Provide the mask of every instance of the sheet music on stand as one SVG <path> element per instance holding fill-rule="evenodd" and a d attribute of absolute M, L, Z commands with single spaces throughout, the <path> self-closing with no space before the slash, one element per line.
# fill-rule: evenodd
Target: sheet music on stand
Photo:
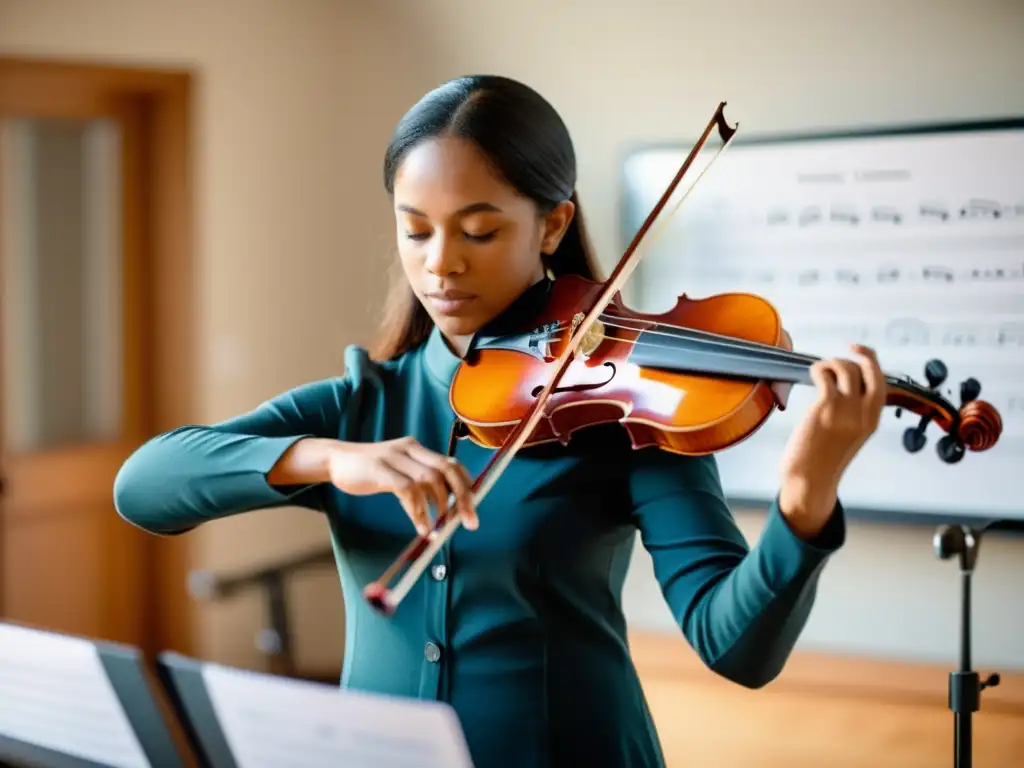
<path fill-rule="evenodd" d="M 184 765 L 145 675 L 144 659 L 138 649 L 0 622 L 0 764 L 54 768 L 94 768 L 101 765 L 116 768 L 173 768 Z"/>
<path fill-rule="evenodd" d="M 955 406 L 960 406 L 960 383 L 972 376 L 982 383 L 980 397 L 998 408 L 1005 428 L 998 444 L 985 454 L 968 455 L 956 465 L 942 465 L 935 453 L 940 430 L 930 428 L 925 449 L 911 455 L 903 446 L 903 431 L 918 421 L 913 415 L 886 408 L 879 428 L 845 473 L 840 495 L 847 510 L 925 519 L 1024 520 L 1024 242 L 1024 119 L 799 135 L 745 137 L 745 128 L 690 197 L 636 272 L 629 302 L 640 311 L 663 312 L 683 293 L 692 299 L 728 292 L 749 292 L 766 297 L 779 311 L 798 351 L 821 356 L 849 356 L 851 342 L 873 346 L 888 373 L 909 375 L 926 386 L 925 365 L 932 357 L 943 361 L 950 373 L 940 390 Z M 725 491 L 733 500 L 769 503 L 777 493 L 779 460 L 793 429 L 817 395 L 811 387 L 794 387 L 787 411 L 775 414 L 753 437 L 717 455 Z M 650 147 L 631 152 L 623 164 L 623 240 L 629 240 L 690 147 L 683 145 Z M 695 160 L 691 173 L 699 174 L 714 154 L 710 149 Z"/>
<path fill-rule="evenodd" d="M 344 690 L 335 686 L 206 663 L 171 652 L 158 657 L 159 672 L 188 728 L 202 764 L 218 768 L 337 768 L 473 768 L 468 748 L 455 711 L 448 704 Z"/>

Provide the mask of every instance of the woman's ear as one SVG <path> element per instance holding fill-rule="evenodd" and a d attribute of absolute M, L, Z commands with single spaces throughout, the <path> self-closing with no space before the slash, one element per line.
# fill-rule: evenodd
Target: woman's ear
<path fill-rule="evenodd" d="M 557 249 L 574 216 L 575 210 L 575 204 L 568 200 L 560 203 L 550 212 L 545 216 L 541 244 L 541 252 L 545 255 L 551 256 Z"/>

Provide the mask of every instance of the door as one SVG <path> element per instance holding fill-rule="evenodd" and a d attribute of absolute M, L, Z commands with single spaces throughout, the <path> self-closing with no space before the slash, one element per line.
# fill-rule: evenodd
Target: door
<path fill-rule="evenodd" d="M 112 505 L 112 485 L 121 463 L 145 437 L 147 430 L 144 342 L 148 332 L 143 274 L 147 242 L 144 184 L 144 117 L 140 103 L 99 92 L 87 99 L 80 90 L 63 102 L 58 93 L 19 88 L 0 72 L 0 480 L 0 618 L 64 632 L 147 646 L 147 544 L 144 535 L 119 519 Z"/>

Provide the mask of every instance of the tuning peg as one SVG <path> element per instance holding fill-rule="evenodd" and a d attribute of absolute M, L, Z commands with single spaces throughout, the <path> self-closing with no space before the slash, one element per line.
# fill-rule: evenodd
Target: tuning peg
<path fill-rule="evenodd" d="M 940 438 L 936 445 L 937 454 L 944 463 L 950 464 L 954 464 L 958 462 L 963 458 L 965 451 L 965 447 L 962 441 L 951 435 L 947 434 Z"/>
<path fill-rule="evenodd" d="M 930 359 L 925 366 L 925 376 L 931 389 L 937 389 L 946 379 L 948 375 L 948 370 L 945 364 L 941 360 L 935 359 Z"/>
<path fill-rule="evenodd" d="M 961 406 L 965 405 L 970 402 L 976 400 L 980 394 L 981 390 L 981 383 L 972 377 L 967 379 L 961 383 L 960 390 Z"/>
<path fill-rule="evenodd" d="M 931 420 L 930 416 L 924 414 L 916 426 L 907 428 L 903 434 L 903 445 L 908 452 L 916 453 L 922 450 L 927 441 L 925 432 Z M 925 365 L 925 375 L 930 389 L 937 391 L 948 377 L 948 368 L 940 359 L 929 359 Z M 936 447 L 940 457 L 945 463 L 955 463 L 963 457 L 964 447 L 956 438 L 945 436 L 939 442 Z M 980 386 L 975 379 L 969 379 L 961 384 L 961 398 L 975 398 L 980 391 Z"/>
<path fill-rule="evenodd" d="M 904 447 L 908 452 L 915 453 L 920 451 L 926 445 L 926 438 L 924 431 L 927 425 L 927 421 L 915 427 L 908 427 L 903 434 L 903 443 Z"/>

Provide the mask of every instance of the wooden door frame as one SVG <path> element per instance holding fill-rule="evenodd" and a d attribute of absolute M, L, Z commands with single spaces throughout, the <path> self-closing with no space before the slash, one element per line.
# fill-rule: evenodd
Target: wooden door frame
<path fill-rule="evenodd" d="M 6 84 L 0 102 L 14 104 L 19 109 L 39 116 L 86 115 L 106 106 L 130 104 L 142 116 L 146 144 L 142 210 L 147 212 L 142 282 L 145 287 L 143 301 L 143 380 L 141 390 L 144 394 L 142 434 L 147 437 L 197 420 L 196 399 L 198 386 L 193 217 L 193 98 L 196 74 L 187 69 L 131 67 L 92 61 L 0 55 L 0 71 Z M 148 605 L 159 606 L 147 631 L 147 652 L 170 650 L 192 655 L 197 647 L 193 607 L 186 588 L 190 563 L 188 539 L 178 536 L 146 536 L 143 557 Z"/>

